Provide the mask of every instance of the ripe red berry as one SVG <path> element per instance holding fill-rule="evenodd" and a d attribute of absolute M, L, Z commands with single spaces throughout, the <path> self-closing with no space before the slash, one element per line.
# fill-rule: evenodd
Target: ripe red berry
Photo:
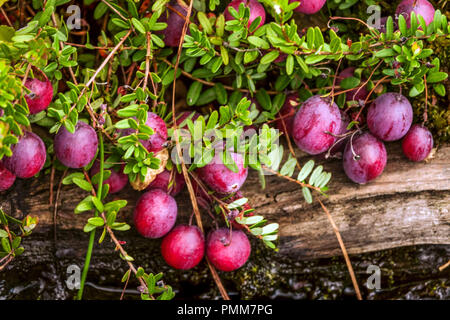
<path fill-rule="evenodd" d="M 357 101 L 362 100 L 364 101 L 367 97 L 369 93 L 369 92 L 366 87 L 366 86 L 360 88 L 358 87 L 346 93 L 346 100 L 349 101 Z M 352 67 L 348 67 L 341 72 L 339 74 L 336 83 L 339 86 L 342 81 L 342 80 L 350 77 L 354 77 L 354 72 L 356 68 Z M 365 79 L 361 79 L 360 85 L 366 81 Z"/>
<path fill-rule="evenodd" d="M 287 134 L 291 135 L 296 111 L 297 111 L 299 103 L 298 99 L 299 97 L 297 93 L 287 96 L 287 97 L 283 106 L 280 110 L 279 113 L 279 117 L 283 117 L 287 132 L 284 129 L 283 124 L 281 119 L 277 120 L 275 123 L 277 129 L 285 134 Z M 286 115 L 288 115 L 291 114 L 293 115 L 286 117 Z"/>
<path fill-rule="evenodd" d="M 28 79 L 25 83 L 25 87 L 29 89 L 32 92 L 25 96 L 25 98 L 29 108 L 30 114 L 35 114 L 47 109 L 53 97 L 53 88 L 51 83 L 47 78 L 44 82 L 37 79 Z"/>
<path fill-rule="evenodd" d="M 293 138 L 297 146 L 302 150 L 312 155 L 319 154 L 329 149 L 335 141 L 336 139 L 332 134 L 336 135 L 340 133 L 341 127 L 341 115 L 338 107 L 333 101 L 332 105 L 330 99 L 320 97 L 319 94 L 315 96 L 311 97 L 304 102 L 295 116 L 293 124 L 292 133 Z"/>
<path fill-rule="evenodd" d="M 234 172 L 226 167 L 222 162 L 221 157 L 218 150 L 216 150 L 216 154 L 211 162 L 205 166 L 197 169 L 199 178 L 213 190 L 222 194 L 226 194 L 238 191 L 244 183 L 248 174 L 248 168 L 244 168 L 244 160 L 241 154 L 231 152 L 231 159 L 227 160 L 231 162 L 233 160 L 236 164 L 238 168 L 238 172 Z"/>
<path fill-rule="evenodd" d="M 366 132 L 361 135 L 357 136 L 352 140 L 348 142 L 345 148 L 343 156 L 343 166 L 346 174 L 354 182 L 362 184 L 369 182 L 379 176 L 383 171 L 387 161 L 387 155 L 384 143 L 369 133 Z"/>
<path fill-rule="evenodd" d="M 417 15 L 421 15 L 424 19 L 427 26 L 434 20 L 435 10 L 432 4 L 427 0 L 402 0 L 396 10 L 396 17 L 403 15 L 406 21 L 408 29 L 410 26 L 410 20 L 411 12 L 413 12 Z"/>
<path fill-rule="evenodd" d="M 174 225 L 177 217 L 177 205 L 175 199 L 166 193 L 159 189 L 153 189 L 143 194 L 138 201 L 134 211 L 134 223 L 138 232 L 143 236 L 147 238 L 160 238 L 169 232 Z"/>
<path fill-rule="evenodd" d="M 413 161 L 422 161 L 428 156 L 431 151 L 433 147 L 433 137 L 430 131 L 425 127 L 421 125 L 415 124 L 411 128 L 404 138 L 402 144 L 402 148 L 404 153 L 406 157 Z"/>
<path fill-rule="evenodd" d="M 326 2 L 326 0 L 305 0 L 301 1 L 295 0 L 291 0 L 288 2 L 296 2 L 294 1 L 300 2 L 300 5 L 295 9 L 294 10 L 301 13 L 309 14 L 313 14 L 318 12 L 323 7 Z"/>
<path fill-rule="evenodd" d="M 178 47 L 181 38 L 182 32 L 185 22 L 185 18 L 187 14 L 188 8 L 179 4 L 182 2 L 174 1 L 169 2 L 171 8 L 167 8 L 167 10 L 161 15 L 160 22 L 167 22 L 167 28 L 159 32 L 164 35 L 164 42 L 166 46 L 173 47 Z"/>
<path fill-rule="evenodd" d="M 164 259 L 170 266 L 176 269 L 188 270 L 195 267 L 203 259 L 205 248 L 205 242 L 204 235 L 197 226 L 178 225 L 166 235 L 162 241 L 161 248 L 161 252 Z"/>
<path fill-rule="evenodd" d="M 172 196 L 176 196 L 183 188 L 185 185 L 185 181 L 183 175 L 179 173 L 175 170 L 171 172 L 167 170 L 165 170 L 156 176 L 155 180 L 152 181 L 146 190 L 156 189 L 160 189 L 165 192 Z M 169 188 L 169 183 L 173 180 L 172 186 L 171 184 Z"/>
<path fill-rule="evenodd" d="M 211 263 L 218 269 L 222 271 L 233 271 L 243 266 L 247 261 L 250 255 L 251 247 L 249 240 L 243 231 L 237 230 L 233 230 L 231 234 L 229 230 L 225 228 L 220 228 L 220 229 L 213 231 L 208 235 L 206 249 L 207 256 Z"/>
<path fill-rule="evenodd" d="M 83 121 L 78 121 L 75 127 L 75 131 L 72 135 L 65 127 L 61 127 L 54 139 L 54 145 L 55 155 L 62 164 L 70 168 L 81 168 L 89 164 L 94 158 L 97 152 L 98 142 L 97 135 L 94 129 Z"/>
<path fill-rule="evenodd" d="M 0 163 L 0 192 L 4 191 L 8 189 L 14 184 L 16 177 L 16 176 L 7 169 L 4 166 L 1 160 Z"/>
<path fill-rule="evenodd" d="M 44 166 L 46 158 L 46 151 L 45 146 L 40 137 L 33 133 L 26 131 L 17 144 L 13 145 L 11 149 L 13 153 L 11 157 L 3 157 L 3 166 L 16 176 L 20 178 L 30 178 L 37 174 Z"/>
<path fill-rule="evenodd" d="M 164 147 L 167 141 L 168 135 L 167 127 L 163 119 L 156 114 L 152 112 L 148 112 L 147 120 L 146 125 L 153 129 L 154 133 L 150 136 L 148 140 L 140 140 L 143 146 L 150 152 L 157 152 L 161 151 Z M 121 131 L 123 136 L 131 135 L 137 131 L 133 129 L 125 129 Z"/>
<path fill-rule="evenodd" d="M 261 4 L 256 0 L 233 0 L 233 1 L 229 3 L 224 12 L 225 17 L 226 21 L 233 20 L 234 20 L 234 18 L 229 11 L 228 7 L 233 7 L 237 12 L 241 3 L 245 3 L 243 4 L 250 9 L 250 15 L 248 23 L 249 28 L 251 24 L 257 17 L 261 17 L 261 21 L 257 28 L 261 27 L 265 22 L 266 15 L 265 10 L 262 4 Z"/>
<path fill-rule="evenodd" d="M 112 173 L 108 179 L 104 180 L 104 184 L 108 184 L 109 186 L 109 193 L 112 194 L 116 193 L 120 191 L 127 185 L 128 181 L 128 176 L 122 172 L 125 166 L 124 164 L 120 166 L 120 169 L 112 167 L 112 168 L 105 169 L 103 170 L 108 170 Z M 90 172 L 93 177 L 96 174 L 100 171 L 100 163 L 97 159 L 93 164 Z"/>
<path fill-rule="evenodd" d="M 367 124 L 371 133 L 376 136 L 376 137 L 385 141 L 393 141 L 401 139 L 408 131 L 411 125 L 413 117 L 413 112 L 412 107 L 407 98 L 400 94 L 391 92 L 380 95 L 369 107 L 367 117 Z"/>

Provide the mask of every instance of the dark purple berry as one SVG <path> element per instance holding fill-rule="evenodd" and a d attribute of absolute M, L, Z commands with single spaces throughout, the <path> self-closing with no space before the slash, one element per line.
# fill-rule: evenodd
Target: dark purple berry
<path fill-rule="evenodd" d="M 167 8 L 167 10 L 161 14 L 160 22 L 167 22 L 167 28 L 159 32 L 164 35 L 164 42 L 166 46 L 173 47 L 178 47 L 182 35 L 182 31 L 184 26 L 188 8 L 183 5 L 183 6 L 177 1 L 171 1 L 170 4 L 171 8 Z"/>
<path fill-rule="evenodd" d="M 366 86 L 362 87 L 357 87 L 354 89 L 346 93 L 346 100 L 349 101 L 357 101 L 362 100 L 364 101 L 367 97 L 369 93 L 369 92 L 366 87 Z M 339 74 L 336 83 L 339 86 L 342 81 L 342 80 L 350 77 L 354 77 L 354 72 L 356 68 L 352 67 L 348 67 L 341 72 Z M 360 85 L 366 81 L 365 79 L 361 79 Z"/>
<path fill-rule="evenodd" d="M 154 133 L 150 136 L 148 140 L 140 140 L 143 146 L 150 152 L 157 152 L 161 151 L 164 147 L 167 141 L 168 135 L 167 127 L 163 119 L 156 114 L 152 112 L 148 112 L 148 116 L 147 118 L 146 125 L 153 129 Z M 137 131 L 133 129 L 126 129 L 121 131 L 123 136 L 131 135 Z"/>

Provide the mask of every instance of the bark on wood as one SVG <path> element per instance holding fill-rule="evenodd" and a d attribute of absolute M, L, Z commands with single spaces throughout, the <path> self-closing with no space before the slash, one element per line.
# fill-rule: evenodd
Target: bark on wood
<path fill-rule="evenodd" d="M 335 220 L 350 254 L 355 254 L 403 246 L 425 244 L 450 244 L 450 145 L 441 146 L 434 159 L 427 163 L 413 163 L 406 160 L 402 154 L 400 143 L 388 144 L 388 163 L 384 172 L 376 181 L 362 186 L 353 183 L 346 177 L 340 160 L 317 161 L 324 164 L 324 169 L 333 173 L 328 199 L 324 201 Z M 293 256 L 297 259 L 307 259 L 327 257 L 341 254 L 335 235 L 324 213 L 318 204 L 309 205 L 303 200 L 299 186 L 274 176 L 267 177 L 267 188 L 261 191 L 257 175 L 251 173 L 242 191 L 257 211 L 271 222 L 278 222 L 280 226 L 280 252 L 285 255 Z M 80 239 L 85 247 L 84 236 L 77 236 L 86 222 L 87 216 L 83 214 L 75 215 L 72 210 L 80 200 L 86 196 L 85 192 L 72 186 L 63 186 L 58 205 L 58 212 L 54 218 L 53 207 L 49 205 L 49 178 L 46 176 L 38 179 L 28 180 L 18 180 L 12 190 L 6 193 L 0 194 L 0 204 L 6 212 L 20 218 L 26 214 L 39 216 L 40 222 L 35 234 L 51 233 L 56 223 L 56 235 L 74 233 L 71 241 L 75 242 Z M 141 193 L 128 189 L 111 198 L 126 198 L 130 203 L 122 211 L 122 215 L 119 219 L 130 221 L 134 204 Z M 178 198 L 180 216 L 179 221 L 186 222 L 192 211 L 187 193 L 183 193 Z M 137 234 L 132 232 L 120 234 L 122 240 L 135 239 Z M 301 163 L 306 162 L 309 158 L 299 152 Z M 57 176 L 54 185 L 55 195 L 59 180 Z M 203 220 L 210 219 L 204 213 Z"/>

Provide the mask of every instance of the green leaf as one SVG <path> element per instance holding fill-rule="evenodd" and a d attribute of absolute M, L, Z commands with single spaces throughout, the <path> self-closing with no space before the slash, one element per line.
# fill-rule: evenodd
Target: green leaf
<path fill-rule="evenodd" d="M 275 50 L 273 51 L 272 51 L 263 56 L 260 61 L 260 64 L 269 64 L 275 60 L 279 55 L 279 52 Z"/>
<path fill-rule="evenodd" d="M 88 223 L 94 226 L 99 227 L 104 225 L 104 220 L 100 217 L 93 217 L 88 219 Z"/>
<path fill-rule="evenodd" d="M 289 76 L 290 75 L 293 73 L 294 69 L 294 57 L 292 55 L 288 55 L 286 61 L 286 72 Z"/>
<path fill-rule="evenodd" d="M 294 172 L 297 161 L 296 158 L 295 158 L 290 155 L 289 154 L 289 158 L 283 166 L 280 171 L 281 176 L 282 175 L 291 177 Z"/>
<path fill-rule="evenodd" d="M 92 201 L 92 196 L 88 196 L 79 203 L 74 210 L 75 214 L 79 214 L 79 213 L 87 211 L 92 210 L 94 209 L 94 205 Z"/>
<path fill-rule="evenodd" d="M 307 187 L 302 187 L 302 192 L 306 202 L 310 204 L 312 203 L 312 196 L 309 188 Z"/>
<path fill-rule="evenodd" d="M 407 35 L 407 26 L 406 21 L 403 15 L 400 15 L 398 18 L 398 22 L 399 30 L 400 30 L 402 35 Z"/>
<path fill-rule="evenodd" d="M 254 36 L 250 36 L 246 39 L 248 40 L 250 44 L 254 45 L 256 47 L 261 48 L 266 50 L 270 48 L 270 47 L 269 43 L 265 40 L 261 38 Z"/>
<path fill-rule="evenodd" d="M 427 83 L 435 83 L 443 81 L 448 78 L 448 74 L 444 72 L 433 72 L 427 75 Z"/>
<path fill-rule="evenodd" d="M 198 100 L 202 91 L 203 85 L 201 82 L 195 81 L 191 84 L 186 96 L 188 106 L 194 106 Z"/>
<path fill-rule="evenodd" d="M 133 17 L 132 20 L 131 18 L 132 23 L 136 29 L 136 31 L 137 29 L 140 33 L 145 34 L 146 31 L 144 25 L 137 19 Z"/>
<path fill-rule="evenodd" d="M 199 11 L 197 15 L 197 17 L 199 20 L 200 24 L 207 34 L 212 34 L 213 32 L 212 26 L 209 20 L 204 12 L 200 11 Z"/>
<path fill-rule="evenodd" d="M 389 49 L 383 49 L 377 52 L 376 52 L 374 56 L 380 58 L 389 57 L 397 55 L 397 54 L 393 49 L 387 48 Z"/>
<path fill-rule="evenodd" d="M 314 160 L 309 160 L 302 168 L 299 173 L 297 179 L 299 181 L 304 181 L 309 175 L 312 171 L 314 167 L 315 163 Z"/>
<path fill-rule="evenodd" d="M 92 197 L 92 201 L 94 205 L 99 212 L 103 212 L 104 211 L 104 207 L 101 201 L 96 197 Z"/>
<path fill-rule="evenodd" d="M 5 252 L 9 253 L 11 250 L 11 248 L 10 243 L 8 238 L 1 238 L 1 243 L 3 248 Z"/>
<path fill-rule="evenodd" d="M 92 184 L 91 184 L 87 181 L 83 179 L 76 177 L 75 176 L 72 180 L 74 184 L 75 184 L 82 189 L 88 192 L 91 192 L 93 188 Z"/>
<path fill-rule="evenodd" d="M 316 179 L 319 177 L 323 170 L 323 166 L 322 165 L 318 165 L 311 175 L 309 179 L 309 184 L 311 185 L 315 185 Z"/>
<path fill-rule="evenodd" d="M 263 227 L 262 230 L 262 235 L 270 234 L 274 232 L 279 229 L 279 224 L 277 223 L 272 223 L 268 225 Z"/>

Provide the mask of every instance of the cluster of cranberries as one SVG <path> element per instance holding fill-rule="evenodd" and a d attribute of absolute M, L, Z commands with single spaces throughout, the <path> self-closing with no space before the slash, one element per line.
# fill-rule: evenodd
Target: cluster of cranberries
<path fill-rule="evenodd" d="M 433 146 L 433 137 L 427 128 L 421 125 L 415 125 L 411 126 L 413 118 L 412 108 L 407 98 L 400 94 L 389 92 L 381 95 L 373 101 L 368 110 L 366 123 L 370 132 L 361 132 L 356 129 L 353 133 L 346 130 L 350 121 L 346 113 L 340 111 L 337 105 L 328 98 L 324 98 L 318 95 L 311 97 L 304 102 L 294 116 L 283 119 L 286 127 L 290 128 L 289 132 L 298 147 L 309 154 L 316 155 L 329 151 L 336 153 L 343 150 L 343 167 L 347 175 L 352 181 L 362 184 L 369 182 L 379 176 L 383 171 L 387 161 L 387 154 L 383 141 L 395 141 L 403 138 L 403 151 L 406 157 L 413 161 L 422 161 L 428 156 Z M 288 110 L 298 103 L 294 102 L 288 98 L 280 113 L 282 118 L 284 110 Z M 367 96 L 367 90 L 360 90 L 363 94 Z M 280 126 L 281 120 L 277 120 L 277 126 Z M 360 95 L 351 91 L 350 95 Z M 344 70 L 344 78 L 347 72 Z"/>
<path fill-rule="evenodd" d="M 12 153 L 12 157 L 4 157 L 0 162 L 0 192 L 8 189 L 14 184 L 16 177 L 25 179 L 35 176 L 44 166 L 46 159 L 46 149 L 44 143 L 40 137 L 29 131 L 25 131 L 23 135 L 17 143 L 11 147 Z M 47 78 L 43 81 L 36 79 L 28 79 L 25 83 L 25 87 L 31 91 L 25 97 L 31 114 L 35 114 L 47 108 L 52 100 L 53 92 L 53 88 L 51 83 Z"/>
<path fill-rule="evenodd" d="M 139 199 L 135 208 L 133 219 L 137 230 L 142 236 L 152 239 L 164 237 L 161 246 L 162 255 L 166 262 L 174 268 L 184 270 L 193 268 L 202 260 L 205 253 L 211 263 L 218 269 L 224 271 L 232 271 L 241 267 L 248 260 L 251 249 L 250 243 L 245 233 L 237 228 L 231 232 L 226 228 L 220 228 L 210 232 L 206 239 L 198 227 L 189 225 L 175 225 L 178 213 L 178 209 L 176 201 L 173 197 L 181 191 L 185 184 L 184 177 L 173 170 L 172 172 L 166 170 L 158 175 Z M 230 154 L 240 170 L 236 173 L 230 170 L 223 164 L 217 154 L 211 163 L 196 170 L 198 177 L 214 191 L 221 195 L 237 193 L 247 178 L 248 169 L 244 167 L 243 157 L 235 152 Z M 198 197 L 203 199 L 197 184 L 193 182 Z"/>

